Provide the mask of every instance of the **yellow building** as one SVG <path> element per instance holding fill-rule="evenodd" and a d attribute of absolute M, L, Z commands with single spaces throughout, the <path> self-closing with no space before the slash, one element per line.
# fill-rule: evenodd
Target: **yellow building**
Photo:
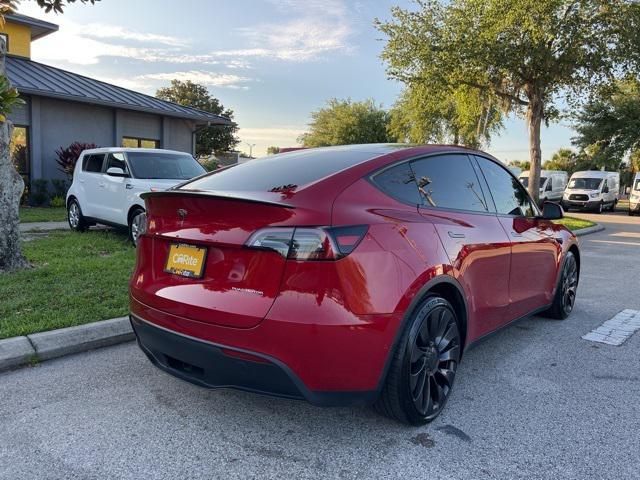
<path fill-rule="evenodd" d="M 58 26 L 54 24 L 33 18 L 18 14 L 8 14 L 6 17 L 5 25 L 0 26 L 0 36 L 4 37 L 7 47 L 7 53 L 22 57 L 31 58 L 31 42 L 35 40 L 58 30 Z"/>

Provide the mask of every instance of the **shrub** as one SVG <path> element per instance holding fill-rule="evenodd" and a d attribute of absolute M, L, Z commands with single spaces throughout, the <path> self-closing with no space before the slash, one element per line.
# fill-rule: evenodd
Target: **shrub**
<path fill-rule="evenodd" d="M 55 152 L 57 156 L 56 162 L 58 163 L 59 169 L 67 175 L 70 181 L 72 180 L 74 170 L 78 159 L 83 150 L 97 148 L 98 146 L 92 143 L 83 143 L 75 141 L 66 148 L 61 147 Z"/>
<path fill-rule="evenodd" d="M 58 179 L 51 180 L 52 188 L 53 192 L 52 193 L 52 197 L 57 197 L 66 198 L 68 187 L 68 183 L 66 180 Z"/>
<path fill-rule="evenodd" d="M 212 160 L 206 159 L 202 160 L 199 160 L 199 163 L 209 172 L 213 171 L 219 168 L 219 166 L 217 162 Z"/>
<path fill-rule="evenodd" d="M 59 196 L 55 196 L 51 199 L 50 203 L 50 207 L 65 207 L 66 203 L 65 201 L 65 197 Z"/>
<path fill-rule="evenodd" d="M 39 206 L 45 204 L 49 199 L 48 185 L 48 181 L 44 179 L 36 179 L 31 181 L 30 204 L 33 206 Z"/>

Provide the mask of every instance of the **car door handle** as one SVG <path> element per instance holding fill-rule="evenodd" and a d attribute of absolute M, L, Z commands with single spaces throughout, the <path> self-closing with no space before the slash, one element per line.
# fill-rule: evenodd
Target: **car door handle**
<path fill-rule="evenodd" d="M 464 233 L 460 233 L 456 232 L 448 231 L 448 235 L 452 238 L 465 238 L 465 234 Z"/>
<path fill-rule="evenodd" d="M 101 188 L 103 188 L 107 185 L 103 182 L 102 182 L 97 185 Z"/>
<path fill-rule="evenodd" d="M 127 189 L 133 189 L 133 185 L 131 184 L 126 184 L 125 187 Z"/>

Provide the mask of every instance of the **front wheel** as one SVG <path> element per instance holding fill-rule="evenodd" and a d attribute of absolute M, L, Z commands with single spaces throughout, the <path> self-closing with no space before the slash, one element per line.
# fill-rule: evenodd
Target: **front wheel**
<path fill-rule="evenodd" d="M 429 296 L 417 309 L 410 319 L 398 344 L 380 397 L 374 406 L 379 413 L 405 423 L 415 425 L 423 425 L 435 419 L 444 407 L 452 389 L 461 353 L 461 339 L 455 312 L 449 301 L 437 296 Z"/>
<path fill-rule="evenodd" d="M 144 233 L 146 225 L 146 215 L 143 209 L 140 208 L 135 210 L 130 214 L 129 225 L 129 236 L 135 247 L 139 240 L 140 235 Z"/>
<path fill-rule="evenodd" d="M 596 209 L 596 213 L 601 214 L 602 214 L 603 210 L 603 202 L 600 202 L 597 207 Z"/>
<path fill-rule="evenodd" d="M 89 227 L 88 223 L 84 217 L 81 209 L 79 203 L 74 199 L 69 202 L 67 209 L 68 213 L 68 222 L 71 229 L 75 231 L 81 232 L 85 231 Z"/>
<path fill-rule="evenodd" d="M 577 263 L 575 256 L 572 252 L 567 252 L 563 266 L 559 283 L 551 308 L 544 313 L 548 317 L 560 320 L 567 318 L 574 308 L 576 297 L 579 278 L 579 273 Z"/>

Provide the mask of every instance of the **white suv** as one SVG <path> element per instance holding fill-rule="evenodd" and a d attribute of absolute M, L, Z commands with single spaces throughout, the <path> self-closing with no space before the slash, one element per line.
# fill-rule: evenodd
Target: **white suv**
<path fill-rule="evenodd" d="M 164 190 L 207 172 L 191 155 L 181 152 L 156 149 L 128 148 L 101 148 L 83 151 L 74 170 L 73 181 L 66 198 L 69 225 L 73 230 L 82 231 L 97 223 L 113 226 L 128 227 L 131 239 L 135 245 L 144 225 L 144 201 L 139 198 L 141 193 L 153 190 Z"/>

